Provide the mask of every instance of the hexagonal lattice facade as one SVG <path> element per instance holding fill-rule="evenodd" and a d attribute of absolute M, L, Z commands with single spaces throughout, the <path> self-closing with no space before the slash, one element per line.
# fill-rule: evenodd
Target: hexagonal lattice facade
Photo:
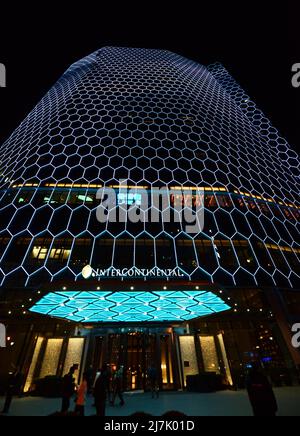
<path fill-rule="evenodd" d="M 299 159 L 250 99 L 220 64 L 205 67 L 168 51 L 122 48 L 104 48 L 72 65 L 0 149 L 1 165 L 0 188 L 0 282 L 2 286 L 35 286 L 55 280 L 78 280 L 83 265 L 90 264 L 94 267 L 139 267 L 180 268 L 189 278 L 231 285 L 262 285 L 299 288 L 300 265 L 299 224 L 300 211 L 299 192 Z M 96 220 L 96 193 L 98 186 L 117 186 L 122 178 L 133 186 L 203 187 L 205 194 L 205 228 L 201 234 L 190 236 L 179 223 L 101 224 Z"/>

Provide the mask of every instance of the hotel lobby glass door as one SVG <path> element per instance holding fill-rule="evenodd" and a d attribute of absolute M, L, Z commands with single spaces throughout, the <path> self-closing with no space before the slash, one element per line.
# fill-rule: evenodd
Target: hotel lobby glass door
<path fill-rule="evenodd" d="M 168 336 L 154 333 L 147 333 L 135 331 L 131 332 L 116 334 L 109 334 L 105 337 L 97 338 L 95 354 L 98 362 L 108 362 L 114 371 L 118 366 L 123 365 L 125 370 L 124 379 L 124 390 L 126 391 L 147 389 L 147 372 L 149 367 L 154 364 L 158 371 L 159 382 L 163 388 L 170 389 L 173 382 L 173 374 L 170 345 L 168 340 Z"/>

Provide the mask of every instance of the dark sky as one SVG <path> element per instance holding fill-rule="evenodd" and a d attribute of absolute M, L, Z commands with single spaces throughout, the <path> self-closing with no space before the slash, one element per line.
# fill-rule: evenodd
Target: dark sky
<path fill-rule="evenodd" d="M 52 1 L 48 7 L 46 2 L 40 3 L 40 9 L 30 8 L 28 1 L 24 11 L 18 8 L 0 14 L 0 62 L 5 64 L 7 69 L 7 89 L 0 89 L 0 142 L 3 142 L 54 83 L 70 64 L 101 47 L 106 45 L 160 48 L 169 49 L 204 64 L 220 60 L 295 149 L 300 144 L 299 113 L 300 90 L 291 87 L 291 68 L 293 63 L 300 62 L 298 13 L 294 9 L 296 1 L 285 2 L 285 6 L 279 9 L 276 2 L 266 1 L 239 2 L 240 7 L 229 1 L 225 2 L 185 1 L 180 3 L 180 7 L 174 7 L 175 2 L 162 2 L 166 7 L 165 11 L 153 2 L 139 2 L 137 7 L 127 5 L 120 8 L 125 3 L 117 2 L 108 10 L 100 1 L 85 1 L 79 6 L 74 2 L 63 2 L 70 7 L 63 10 Z"/>

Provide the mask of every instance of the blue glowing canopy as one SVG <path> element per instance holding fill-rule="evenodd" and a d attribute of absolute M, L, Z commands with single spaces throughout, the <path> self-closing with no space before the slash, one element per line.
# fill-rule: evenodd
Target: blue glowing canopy
<path fill-rule="evenodd" d="M 83 323 L 88 323 L 139 322 L 158 322 L 171 321 L 175 322 L 186 321 L 224 311 L 231 309 L 222 299 L 212 292 L 200 290 L 202 291 L 147 291 L 133 292 L 120 291 L 114 292 L 108 291 L 86 292 L 51 292 L 45 296 L 30 309 L 31 312 L 37 313 Z"/>

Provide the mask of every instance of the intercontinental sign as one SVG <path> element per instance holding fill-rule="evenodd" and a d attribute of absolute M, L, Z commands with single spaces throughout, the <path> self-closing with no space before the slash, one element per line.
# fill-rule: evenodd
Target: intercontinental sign
<path fill-rule="evenodd" d="M 173 269 L 160 269 L 156 267 L 149 269 L 141 269 L 134 267 L 130 268 L 118 269 L 111 267 L 107 269 L 93 269 L 89 264 L 83 268 L 82 273 L 83 278 L 87 280 L 87 279 L 94 278 L 98 279 L 105 278 L 181 278 L 187 276 L 178 267 Z"/>

